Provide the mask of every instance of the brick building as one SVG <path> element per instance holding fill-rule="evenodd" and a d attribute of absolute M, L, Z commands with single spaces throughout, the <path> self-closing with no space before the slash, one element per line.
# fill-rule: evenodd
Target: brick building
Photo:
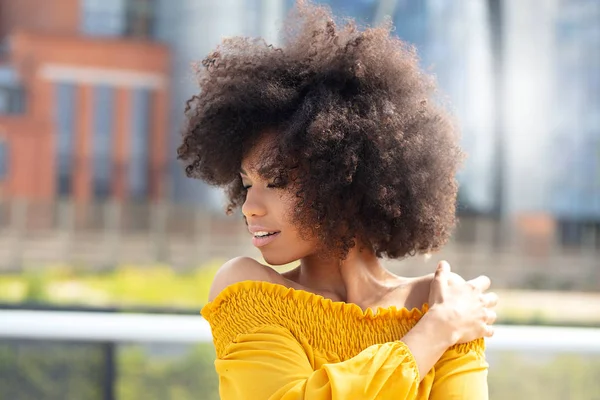
<path fill-rule="evenodd" d="M 72 198 L 80 203 L 111 198 L 120 200 L 157 199 L 166 195 L 169 117 L 169 80 L 170 56 L 168 47 L 150 39 L 154 18 L 152 0 L 18 0 L 0 0 L 0 196 L 6 198 L 24 198 L 43 201 L 59 198 Z"/>

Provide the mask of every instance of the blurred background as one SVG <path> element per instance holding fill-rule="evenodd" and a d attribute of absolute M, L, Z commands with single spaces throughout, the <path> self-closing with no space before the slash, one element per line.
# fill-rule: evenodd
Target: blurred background
<path fill-rule="evenodd" d="M 213 368 L 214 351 L 209 339 L 195 344 L 174 340 L 120 339 L 108 334 L 87 340 L 70 338 L 67 326 L 45 339 L 32 338 L 55 323 L 40 323 L 20 337 L 8 335 L 7 311 L 85 312 L 111 314 L 183 315 L 200 320 L 199 311 L 206 301 L 212 276 L 223 261 L 237 255 L 261 256 L 251 245 L 239 216 L 225 217 L 222 194 L 198 181 L 187 179 L 176 159 L 185 101 L 198 90 L 190 66 L 200 60 L 226 36 L 261 36 L 273 44 L 280 43 L 279 27 L 294 1 L 290 0 L 0 0 L 0 399 L 218 399 L 217 383 Z M 375 25 L 391 17 L 396 35 L 418 47 L 422 67 L 434 74 L 461 124 L 463 146 L 469 156 L 460 176 L 459 223 L 451 243 L 439 254 L 388 263 L 397 274 L 419 275 L 431 272 L 439 259 L 446 258 L 463 277 L 488 274 L 502 299 L 499 324 L 600 327 L 600 0 L 332 0 L 316 2 L 329 5 L 338 16 L 351 16 L 364 24 Z M 490 399 L 600 399 L 600 356 L 597 351 L 569 351 L 570 336 L 557 338 L 567 349 L 540 353 L 523 350 L 490 351 Z"/>

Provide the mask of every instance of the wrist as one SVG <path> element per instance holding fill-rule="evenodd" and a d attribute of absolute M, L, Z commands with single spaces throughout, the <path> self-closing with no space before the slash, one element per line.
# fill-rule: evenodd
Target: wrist
<path fill-rule="evenodd" d="M 460 338 L 460 334 L 456 328 L 450 313 L 441 306 L 437 304 L 430 307 L 428 311 L 421 319 L 427 321 L 427 323 L 432 325 L 432 329 L 438 334 L 437 340 L 441 343 L 446 345 L 447 348 L 457 344 Z"/>
<path fill-rule="evenodd" d="M 440 359 L 450 346 L 456 343 L 453 332 L 449 328 L 449 324 L 445 323 L 441 315 L 437 315 L 439 311 L 436 309 L 431 312 L 431 308 L 419 321 L 401 340 L 408 347 L 416 362 L 419 370 L 419 375 L 422 379 Z"/>

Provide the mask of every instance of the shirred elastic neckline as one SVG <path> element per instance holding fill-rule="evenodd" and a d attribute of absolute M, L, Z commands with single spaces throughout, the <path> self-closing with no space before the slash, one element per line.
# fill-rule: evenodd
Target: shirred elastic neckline
<path fill-rule="evenodd" d="M 372 308 L 364 310 L 360 308 L 357 304 L 331 300 L 321 295 L 301 289 L 297 289 L 270 282 L 246 280 L 234 283 L 228 286 L 217 295 L 213 301 L 206 304 L 202 310 L 202 315 L 208 319 L 207 315 L 214 313 L 226 299 L 243 291 L 255 290 L 284 298 L 292 298 L 302 303 L 311 303 L 315 305 L 320 302 L 326 310 L 330 310 L 352 315 L 360 319 L 386 318 L 401 319 L 420 319 L 428 310 L 428 305 L 424 304 L 421 308 L 416 308 L 409 309 L 405 307 L 399 308 L 392 306 L 386 308 L 382 307 L 378 307 L 374 312 Z"/>
<path fill-rule="evenodd" d="M 280 327 L 288 331 L 301 343 L 306 343 L 315 349 L 331 355 L 335 354 L 341 360 L 349 359 L 373 344 L 381 344 L 399 340 L 410 331 L 428 310 L 428 305 L 412 309 L 391 307 L 362 310 L 357 304 L 335 301 L 314 293 L 269 282 L 259 281 L 241 281 L 226 287 L 214 300 L 203 307 L 201 314 L 210 323 L 214 342 L 218 357 L 222 357 L 227 351 L 228 346 L 236 341 L 239 336 L 267 326 Z M 473 342 L 452 346 L 462 352 L 472 349 L 482 353 L 486 347 L 482 338 Z"/>

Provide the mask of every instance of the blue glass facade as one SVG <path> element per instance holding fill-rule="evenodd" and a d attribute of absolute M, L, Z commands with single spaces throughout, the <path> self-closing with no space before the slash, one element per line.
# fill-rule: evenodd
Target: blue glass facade
<path fill-rule="evenodd" d="M 554 169 L 553 190 L 550 200 L 552 211 L 564 220 L 593 220 L 600 221 L 600 2 L 593 0 L 560 0 L 556 23 L 554 40 L 556 45 L 555 77 L 554 132 L 555 143 L 554 158 L 557 164 Z"/>
<path fill-rule="evenodd" d="M 448 103 L 461 125 L 463 146 L 468 153 L 472 153 L 459 176 L 461 183 L 461 209 L 485 212 L 492 209 L 494 202 L 491 180 L 493 173 L 492 124 L 492 64 L 487 6 L 484 1 L 397 0 L 393 2 L 392 19 L 395 35 L 417 48 L 422 68 L 435 75 L 440 89 L 440 101 Z M 317 3 L 330 5 L 335 15 L 353 17 L 363 24 L 374 24 L 380 2 L 375 0 L 326 0 Z M 288 7 L 295 2 L 289 0 Z"/>
<path fill-rule="evenodd" d="M 502 198 L 507 213 L 538 211 L 582 217 L 600 215 L 600 150 L 598 141 L 600 122 L 600 70 L 598 58 L 600 54 L 598 0 L 558 0 L 533 4 L 517 1 L 504 1 L 504 74 L 501 94 L 494 91 L 494 70 L 488 0 L 398 0 L 387 2 L 394 6 L 392 16 L 395 34 L 417 47 L 422 67 L 436 75 L 443 101 L 448 102 L 460 125 L 463 147 L 469 156 L 459 175 L 464 204 L 468 209 L 484 212 L 492 210 L 496 204 L 494 178 L 503 176 Z M 189 73 L 189 63 L 209 52 L 224 36 L 260 34 L 259 25 L 265 22 L 264 8 L 268 0 L 245 0 L 211 3 L 206 0 L 183 0 L 179 2 L 160 0 L 162 10 L 156 14 L 163 29 L 162 39 L 174 48 L 174 101 L 172 105 L 173 144 L 179 140 L 182 104 L 196 89 L 179 78 Z M 363 24 L 373 24 L 381 3 L 377 0 L 313 0 L 331 7 L 335 15 L 353 17 Z M 179 164 L 172 160 L 174 199 L 208 203 L 209 188 L 184 177 Z M 495 125 L 497 100 L 504 109 L 500 117 L 500 134 Z M 538 118 L 545 119 L 533 133 L 527 128 Z M 505 149 L 502 158 L 498 157 L 497 137 Z M 282 0 L 288 11 L 296 0 Z M 196 36 L 204 38 L 193 43 L 184 39 Z M 502 175 L 494 170 L 501 164 Z M 206 32 L 209 25 L 212 36 Z M 545 104 L 555 102 L 551 108 Z"/>

